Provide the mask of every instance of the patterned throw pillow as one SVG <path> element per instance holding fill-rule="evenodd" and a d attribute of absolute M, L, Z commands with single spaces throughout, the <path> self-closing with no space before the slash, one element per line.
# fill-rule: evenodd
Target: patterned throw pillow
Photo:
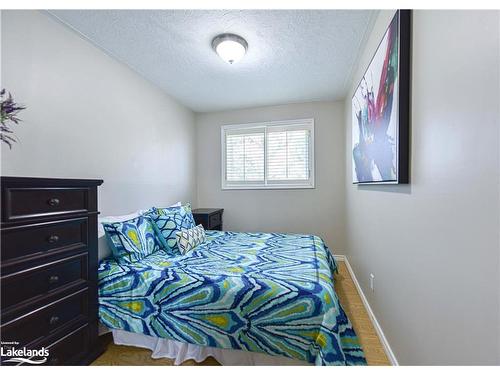
<path fill-rule="evenodd" d="M 153 223 L 150 218 L 143 216 L 140 216 L 123 222 L 109 223 L 102 224 L 107 236 L 108 242 L 111 248 L 114 257 L 119 264 L 124 264 L 136 262 L 155 252 L 161 248 L 160 244 L 157 239 Z"/>
<path fill-rule="evenodd" d="M 187 253 L 193 249 L 200 244 L 204 242 L 206 237 L 204 229 L 201 224 L 191 229 L 188 229 L 180 231 L 176 233 L 176 239 L 178 247 L 180 251 L 183 255 Z"/>
<path fill-rule="evenodd" d="M 158 232 L 158 238 L 164 248 L 175 254 L 179 254 L 179 249 L 177 245 L 176 232 L 195 227 L 195 224 L 190 205 L 186 204 L 178 207 L 156 208 L 150 213 L 148 215 L 153 221 L 155 225 L 155 228 Z"/>

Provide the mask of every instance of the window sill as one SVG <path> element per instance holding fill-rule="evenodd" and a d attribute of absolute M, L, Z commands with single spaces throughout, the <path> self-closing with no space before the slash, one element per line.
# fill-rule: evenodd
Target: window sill
<path fill-rule="evenodd" d="M 309 189 L 313 189 L 315 188 L 314 184 L 310 185 L 286 185 L 269 185 L 263 186 L 255 185 L 257 186 L 246 185 L 222 186 L 221 189 L 224 190 L 288 190 Z"/>

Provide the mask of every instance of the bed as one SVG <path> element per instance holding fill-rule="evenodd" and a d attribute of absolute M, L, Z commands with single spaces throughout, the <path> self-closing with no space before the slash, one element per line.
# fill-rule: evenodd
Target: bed
<path fill-rule="evenodd" d="M 318 236 L 271 233 L 250 233 L 206 231 L 207 240 L 187 255 L 172 257 L 161 251 L 133 264 L 120 265 L 111 258 L 101 260 L 99 268 L 99 312 L 101 322 L 116 334 L 121 332 L 123 337 L 142 337 L 146 340 L 164 340 L 220 350 L 237 350 L 298 360 L 317 365 L 365 365 L 366 361 L 357 337 L 334 292 L 333 273 L 337 270 L 333 256 Z"/>

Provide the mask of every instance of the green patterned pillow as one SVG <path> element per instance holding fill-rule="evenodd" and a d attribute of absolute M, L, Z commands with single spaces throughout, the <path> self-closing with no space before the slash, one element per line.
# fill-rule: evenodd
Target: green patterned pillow
<path fill-rule="evenodd" d="M 161 249 L 160 244 L 156 236 L 153 224 L 150 218 L 143 216 L 140 216 L 123 222 L 107 223 L 102 223 L 103 227 L 106 233 L 107 238 L 114 257 L 118 263 L 125 264 L 139 261 L 145 257 Z"/>
<path fill-rule="evenodd" d="M 180 231 L 176 233 L 176 239 L 178 247 L 180 252 L 184 255 L 195 248 L 195 247 L 204 242 L 206 238 L 204 229 L 201 224 L 191 229 L 188 229 Z"/>
<path fill-rule="evenodd" d="M 158 208 L 153 208 L 152 212 L 148 213 L 148 217 L 152 219 L 156 229 L 158 232 L 158 238 L 164 248 L 168 250 L 173 254 L 179 254 L 179 250 L 176 239 L 176 232 L 195 227 L 194 219 L 191 210 L 191 206 L 188 204 L 176 207 Z"/>

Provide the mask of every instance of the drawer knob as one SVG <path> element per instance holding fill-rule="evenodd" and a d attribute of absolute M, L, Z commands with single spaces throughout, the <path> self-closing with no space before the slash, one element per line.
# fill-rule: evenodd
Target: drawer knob
<path fill-rule="evenodd" d="M 52 235 L 48 237 L 47 240 L 49 243 L 53 244 L 59 241 L 59 236 L 55 235 Z"/>
<path fill-rule="evenodd" d="M 54 284 L 58 282 L 59 282 L 59 277 L 57 275 L 53 275 L 51 276 L 50 276 L 48 280 L 49 284 Z"/>
<path fill-rule="evenodd" d="M 49 321 L 50 326 L 51 325 L 54 325 L 58 323 L 60 319 L 58 316 L 52 316 Z"/>
<path fill-rule="evenodd" d="M 57 365 L 59 363 L 59 359 L 56 357 L 54 357 L 50 359 L 48 364 L 51 365 Z"/>
<path fill-rule="evenodd" d="M 49 204 L 47 205 L 54 207 L 59 205 L 60 204 L 60 200 L 57 198 L 50 198 L 47 203 Z"/>

